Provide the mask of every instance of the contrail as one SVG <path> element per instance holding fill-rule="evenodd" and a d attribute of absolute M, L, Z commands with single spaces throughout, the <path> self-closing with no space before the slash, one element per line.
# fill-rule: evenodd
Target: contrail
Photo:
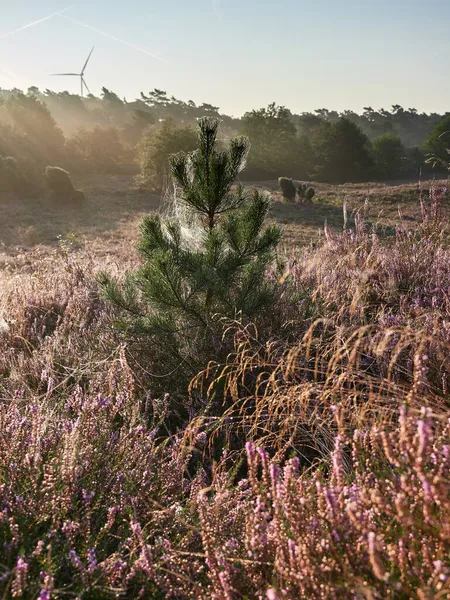
<path fill-rule="evenodd" d="M 153 53 L 139 46 L 137 46 L 127 41 L 105 32 L 97 28 L 83 22 L 77 20 L 69 16 L 58 13 L 63 18 L 72 21 L 72 22 L 106 37 L 123 44 L 133 49 L 143 53 L 151 57 L 159 60 L 163 62 L 169 62 L 157 53 Z"/>
<path fill-rule="evenodd" d="M 0 36 L 0 40 L 4 39 L 24 30 L 35 26 L 39 24 L 49 20 L 57 16 L 61 16 L 71 7 L 69 7 L 59 11 L 35 21 L 22 26 L 12 31 L 6 33 Z"/>

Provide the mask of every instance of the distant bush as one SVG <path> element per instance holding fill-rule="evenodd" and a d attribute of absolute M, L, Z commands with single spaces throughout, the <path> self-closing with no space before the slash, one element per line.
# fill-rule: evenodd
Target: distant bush
<path fill-rule="evenodd" d="M 281 192 L 284 198 L 289 201 L 294 202 L 296 195 L 296 188 L 294 183 L 292 179 L 285 177 L 279 177 L 278 181 Z"/>
<path fill-rule="evenodd" d="M 315 195 L 315 189 L 312 187 L 304 183 L 300 183 L 298 186 L 297 190 L 298 196 L 301 201 L 311 201 L 312 199 Z"/>
<path fill-rule="evenodd" d="M 312 187 L 308 187 L 305 192 L 305 199 L 310 202 L 315 195 L 315 189 Z"/>
<path fill-rule="evenodd" d="M 12 157 L 4 157 L 0 155 L 0 191 L 4 192 L 8 192 L 15 193 L 17 190 L 19 182 L 18 165 L 16 160 Z"/>
<path fill-rule="evenodd" d="M 307 184 L 301 183 L 299 183 L 297 190 L 298 195 L 301 200 L 303 200 L 305 197 L 305 193 L 308 188 Z"/>
<path fill-rule="evenodd" d="M 74 185 L 71 177 L 68 171 L 58 167 L 48 166 L 45 171 L 45 182 L 50 195 L 55 199 L 71 202 L 80 201 L 85 199 L 85 195 L 81 190 L 77 190 Z"/>
<path fill-rule="evenodd" d="M 0 192 L 7 192 L 16 196 L 25 197 L 29 197 L 36 193 L 38 186 L 30 179 L 28 171 L 20 166 L 16 158 L 11 156 L 4 157 L 0 155 Z"/>
<path fill-rule="evenodd" d="M 161 190 L 168 175 L 169 162 L 169 157 L 173 154 L 184 151 L 185 152 L 193 151 L 197 146 L 197 133 L 190 127 L 177 127 L 173 120 L 166 120 L 160 128 L 156 130 L 152 128 L 145 131 L 139 144 L 138 153 L 138 160 L 140 168 L 140 173 L 138 181 L 141 186 L 148 189 L 156 191 Z"/>

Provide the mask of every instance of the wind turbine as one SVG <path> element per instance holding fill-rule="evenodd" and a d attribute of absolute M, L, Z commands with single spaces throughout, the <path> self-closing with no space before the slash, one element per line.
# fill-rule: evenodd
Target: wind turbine
<path fill-rule="evenodd" d="M 95 47 L 93 47 L 90 52 L 86 61 L 80 73 L 63 73 L 51 74 L 54 76 L 73 76 L 80 77 L 81 91 L 81 97 L 83 97 L 84 91 L 84 87 L 86 88 L 89 94 L 91 93 L 88 87 L 84 78 L 84 74 L 87 66 Z"/>

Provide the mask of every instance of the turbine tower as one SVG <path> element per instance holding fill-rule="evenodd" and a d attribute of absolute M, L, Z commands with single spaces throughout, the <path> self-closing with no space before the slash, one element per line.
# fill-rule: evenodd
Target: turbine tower
<path fill-rule="evenodd" d="M 84 74 L 87 66 L 95 47 L 93 47 L 90 52 L 84 65 L 80 73 L 63 73 L 51 74 L 54 76 L 75 76 L 80 78 L 81 90 L 81 97 L 83 97 L 84 93 L 84 88 L 86 88 L 89 94 L 91 93 L 87 84 L 84 78 Z"/>

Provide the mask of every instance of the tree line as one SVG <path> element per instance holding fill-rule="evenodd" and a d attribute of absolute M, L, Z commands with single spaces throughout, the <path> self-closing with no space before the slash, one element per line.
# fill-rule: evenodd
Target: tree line
<path fill-rule="evenodd" d="M 139 180 L 144 187 L 160 190 L 167 176 L 168 156 L 179 151 L 189 151 L 196 147 L 197 137 L 195 127 L 199 118 L 206 116 L 220 119 L 222 144 L 231 136 L 242 134 L 249 138 L 252 148 L 245 175 L 246 180 L 274 179 L 282 176 L 297 179 L 341 183 L 358 181 L 418 178 L 420 174 L 431 175 L 448 156 L 450 115 L 420 113 L 415 109 L 393 105 L 390 110 L 365 108 L 361 115 L 351 111 L 338 112 L 325 109 L 295 114 L 285 107 L 272 103 L 268 107 L 252 110 L 238 119 L 222 114 L 217 106 L 180 100 L 157 88 L 131 103 L 104 87 L 99 97 L 91 95 L 85 98 L 65 92 L 41 91 L 33 86 L 26 93 L 19 90 L 0 90 L 0 156 L 13 156 L 32 179 L 36 169 L 52 164 L 76 171 L 140 173 Z M 435 158 L 432 164 L 427 160 L 431 156 Z"/>

